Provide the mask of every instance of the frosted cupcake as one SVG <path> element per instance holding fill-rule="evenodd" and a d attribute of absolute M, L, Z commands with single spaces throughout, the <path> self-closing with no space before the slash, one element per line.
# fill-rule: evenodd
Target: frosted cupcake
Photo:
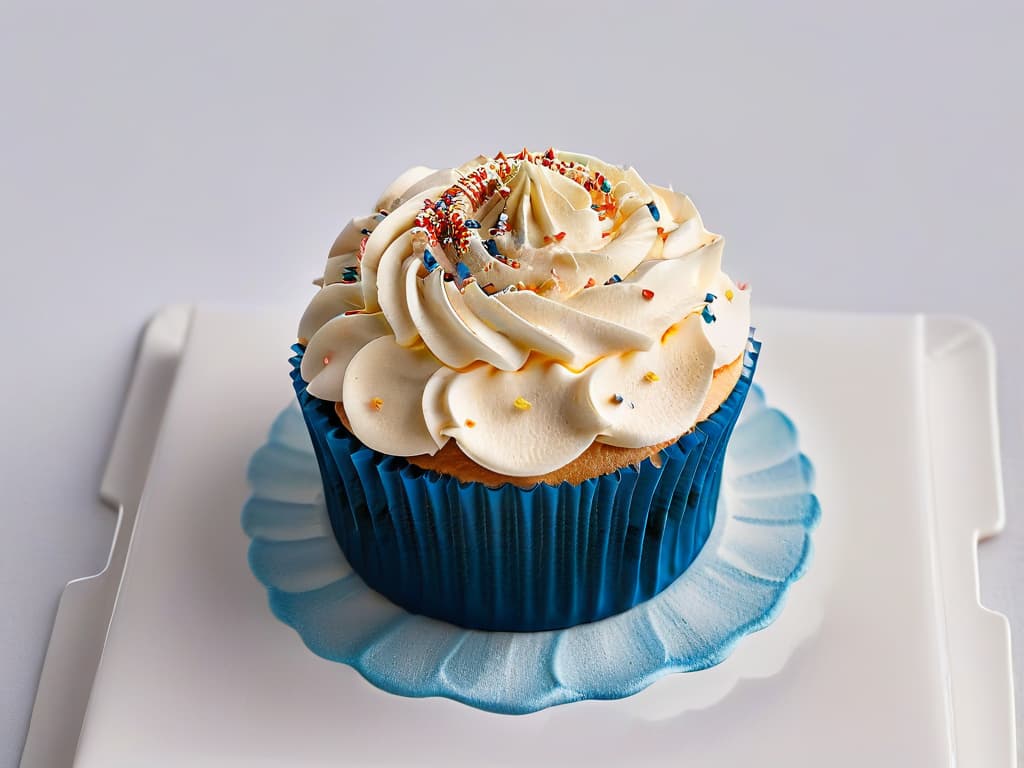
<path fill-rule="evenodd" d="M 452 170 L 410 169 L 385 190 L 373 214 L 350 221 L 331 249 L 320 288 L 300 321 L 293 379 L 320 463 L 332 527 L 350 563 L 369 585 L 408 610 L 474 628 L 526 631 L 562 627 L 606 617 L 650 598 L 682 573 L 702 548 L 713 525 L 725 447 L 753 375 L 758 350 L 749 337 L 749 291 L 721 272 L 722 238 L 707 231 L 687 196 L 645 183 L 637 173 L 580 154 L 523 151 L 513 156 L 482 157 Z"/>

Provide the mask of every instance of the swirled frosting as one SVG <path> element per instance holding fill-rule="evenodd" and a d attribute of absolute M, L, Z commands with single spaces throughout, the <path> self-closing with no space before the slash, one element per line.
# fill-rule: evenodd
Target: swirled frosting
<path fill-rule="evenodd" d="M 333 244 L 318 291 L 300 321 L 299 342 L 306 345 L 300 372 L 313 396 L 343 404 L 350 430 L 367 446 L 391 456 L 433 455 L 452 439 L 469 459 L 494 472 L 512 477 L 544 475 L 576 459 L 595 441 L 625 448 L 653 447 L 692 429 L 711 386 L 714 371 L 742 355 L 749 329 L 749 289 L 733 283 L 721 270 L 722 237 L 708 232 L 687 196 L 645 183 L 635 170 L 611 166 L 592 157 L 551 150 L 535 154 L 525 150 L 513 156 L 482 157 L 455 170 L 410 169 L 390 185 L 375 205 L 376 213 L 351 220 Z"/>

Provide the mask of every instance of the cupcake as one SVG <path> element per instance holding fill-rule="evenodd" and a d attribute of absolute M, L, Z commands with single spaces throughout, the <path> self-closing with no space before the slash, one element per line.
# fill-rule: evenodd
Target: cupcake
<path fill-rule="evenodd" d="M 638 173 L 588 156 L 550 150 L 495 155 L 450 170 L 410 169 L 388 187 L 370 215 L 351 220 L 332 246 L 318 291 L 300 321 L 292 377 L 320 465 L 327 508 L 336 538 L 351 565 L 370 586 L 406 609 L 471 628 L 516 631 L 553 629 L 593 621 L 627 609 L 655 595 L 680 575 L 699 553 L 714 523 L 724 452 L 756 366 L 758 345 L 749 338 L 749 290 L 721 272 L 723 237 L 708 232 L 687 196 L 645 182 Z"/>

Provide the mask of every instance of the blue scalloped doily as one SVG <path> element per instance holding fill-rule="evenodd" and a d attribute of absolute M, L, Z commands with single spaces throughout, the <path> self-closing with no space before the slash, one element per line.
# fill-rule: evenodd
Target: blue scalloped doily
<path fill-rule="evenodd" d="M 577 700 L 622 698 L 638 692 L 665 674 L 705 669 L 724 660 L 740 638 L 771 623 L 789 585 L 803 574 L 811 552 L 811 533 L 820 515 L 810 461 L 800 453 L 794 424 L 779 410 L 767 407 L 761 388 L 753 385 L 728 448 L 716 522 L 707 544 L 683 575 L 655 597 L 623 613 L 595 622 L 560 630 L 531 633 L 489 632 L 467 629 L 404 611 L 369 588 L 350 568 L 334 538 L 323 500 L 321 477 L 299 406 L 289 406 L 276 418 L 267 441 L 251 458 L 248 479 L 253 492 L 242 512 L 242 526 L 252 540 L 248 558 L 253 574 L 266 586 L 273 614 L 296 630 L 314 654 L 352 666 L 377 688 L 413 697 L 444 696 L 494 713 L 521 714 Z"/>

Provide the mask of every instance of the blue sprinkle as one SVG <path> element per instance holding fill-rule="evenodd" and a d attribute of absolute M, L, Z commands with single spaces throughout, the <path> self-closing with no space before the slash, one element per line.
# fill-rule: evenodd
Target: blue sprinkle
<path fill-rule="evenodd" d="M 705 322 L 709 324 L 715 322 L 717 317 L 712 313 L 708 307 L 704 307 L 701 314 Z"/>
<path fill-rule="evenodd" d="M 498 257 L 501 255 L 496 244 L 495 240 L 492 238 L 483 241 L 483 244 L 490 255 L 494 257 Z"/>
<path fill-rule="evenodd" d="M 617 274 L 613 274 L 605 283 L 605 285 L 609 285 L 621 282 L 622 278 Z"/>
<path fill-rule="evenodd" d="M 464 263 L 460 262 L 457 265 L 457 273 L 459 278 L 463 281 L 467 279 L 471 276 L 471 271 Z"/>
<path fill-rule="evenodd" d="M 473 219 L 469 219 L 465 221 L 465 226 L 469 229 L 480 229 L 481 226 L 479 221 Z"/>
<path fill-rule="evenodd" d="M 361 229 L 361 234 L 368 236 L 371 234 L 371 230 L 367 229 L 368 228 L 365 228 Z"/>
<path fill-rule="evenodd" d="M 619 393 L 615 393 L 612 397 L 613 401 L 617 404 L 621 404 L 624 400 L 624 397 L 620 394 Z"/>
<path fill-rule="evenodd" d="M 599 207 L 597 204 L 593 204 L 589 207 L 591 207 L 591 209 L 596 211 L 600 209 L 600 205 Z"/>
<path fill-rule="evenodd" d="M 717 298 L 718 297 L 714 294 L 710 292 L 706 294 L 704 301 L 708 303 L 714 302 Z"/>
<path fill-rule="evenodd" d="M 438 262 L 429 249 L 425 249 L 423 255 L 423 260 L 424 264 L 428 271 L 432 271 L 438 266 Z"/>
<path fill-rule="evenodd" d="M 611 186 L 609 181 L 606 178 L 602 183 L 600 188 L 603 193 L 609 193 L 611 190 Z"/>
<path fill-rule="evenodd" d="M 660 213 L 656 205 L 652 202 L 647 204 L 647 205 L 654 220 L 656 222 L 660 220 Z"/>
<path fill-rule="evenodd" d="M 499 220 L 503 221 L 507 221 L 508 219 L 508 214 L 504 212 L 503 212 L 499 214 Z"/>

